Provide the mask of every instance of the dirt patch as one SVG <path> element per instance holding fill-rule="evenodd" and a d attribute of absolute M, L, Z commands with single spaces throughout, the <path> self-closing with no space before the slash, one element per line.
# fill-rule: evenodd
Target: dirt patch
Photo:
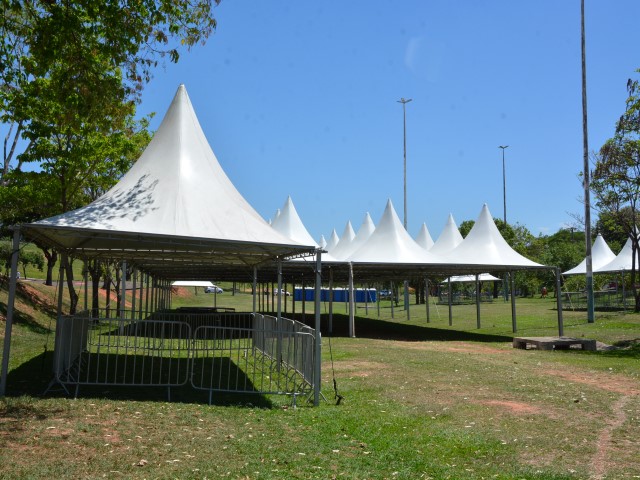
<path fill-rule="evenodd" d="M 559 377 L 569 381 L 586 385 L 599 389 L 623 395 L 640 395 L 640 384 L 636 381 L 627 377 L 613 373 L 592 372 L 584 373 L 577 373 L 565 371 L 553 370 L 545 370 L 545 374 Z"/>
<path fill-rule="evenodd" d="M 389 368 L 388 365 L 379 362 L 359 361 L 340 361 L 334 363 L 334 367 L 337 372 L 344 372 L 349 374 L 349 376 L 356 377 L 368 377 L 385 369 Z"/>
<path fill-rule="evenodd" d="M 513 351 L 510 349 L 503 349 L 486 345 L 468 342 L 448 342 L 444 343 L 424 342 L 404 342 L 394 341 L 393 343 L 400 345 L 406 349 L 423 350 L 440 351 L 456 353 L 492 354 L 503 354 Z"/>
<path fill-rule="evenodd" d="M 511 413 L 516 414 L 539 414 L 543 412 L 541 408 L 527 403 L 515 401 L 503 400 L 485 400 L 483 401 L 475 402 L 484 405 L 495 406 L 500 408 L 505 409 Z"/>

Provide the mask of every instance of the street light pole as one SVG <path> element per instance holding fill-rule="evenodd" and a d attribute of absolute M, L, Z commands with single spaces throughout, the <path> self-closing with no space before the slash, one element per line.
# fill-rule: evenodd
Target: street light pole
<path fill-rule="evenodd" d="M 502 149 L 502 159 L 503 181 L 503 193 L 504 213 L 504 217 L 503 219 L 506 227 L 507 222 L 507 218 L 506 195 L 506 186 L 505 163 L 505 149 L 508 148 L 508 145 L 505 146 L 498 146 L 500 147 L 497 147 Z"/>
<path fill-rule="evenodd" d="M 404 156 L 404 218 L 404 227 L 407 231 L 407 190 L 406 155 L 406 104 L 413 100 L 402 98 L 397 102 L 402 104 L 403 108 L 403 134 Z"/>

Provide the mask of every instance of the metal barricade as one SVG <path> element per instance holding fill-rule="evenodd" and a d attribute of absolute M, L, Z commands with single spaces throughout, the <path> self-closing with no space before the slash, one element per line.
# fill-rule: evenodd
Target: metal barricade
<path fill-rule="evenodd" d="M 123 318 L 94 318 L 88 310 L 72 316 L 63 316 L 57 324 L 54 363 L 54 380 L 65 387 L 76 385 L 76 394 L 80 385 L 139 386 L 176 387 L 186 385 L 190 379 L 192 388 L 208 391 L 210 403 L 213 392 L 282 394 L 297 396 L 310 393 L 313 385 L 315 355 L 314 330 L 297 321 L 247 313 L 183 312 L 156 312 L 141 320 L 132 319 L 128 314 Z"/>
<path fill-rule="evenodd" d="M 257 314 L 254 318 L 251 328 L 218 326 L 199 326 L 194 332 L 194 347 L 192 353 L 192 373 L 191 380 L 193 388 L 208 391 L 210 403 L 214 392 L 253 393 L 297 395 L 310 393 L 313 380 L 314 338 L 313 330 L 303 324 L 287 319 L 281 319 L 280 326 L 275 318 Z"/>
<path fill-rule="evenodd" d="M 91 318 L 86 315 L 62 316 L 57 327 L 54 373 L 56 381 L 63 385 L 111 385 L 134 386 L 162 386 L 171 387 L 185 385 L 188 380 L 191 343 L 191 329 L 187 323 L 150 320 L 137 321 L 107 318 Z"/>

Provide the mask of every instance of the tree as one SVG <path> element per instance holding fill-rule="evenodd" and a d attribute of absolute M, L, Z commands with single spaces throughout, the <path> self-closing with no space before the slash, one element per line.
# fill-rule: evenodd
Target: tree
<path fill-rule="evenodd" d="M 596 158 L 596 162 L 593 170 L 591 187 L 596 199 L 596 204 L 601 212 L 606 214 L 609 222 L 615 222 L 631 240 L 633 255 L 631 282 L 635 298 L 635 310 L 640 312 L 640 296 L 636 287 L 636 273 L 637 269 L 636 260 L 639 247 L 639 241 L 636 229 L 639 217 L 640 187 L 640 101 L 638 94 L 640 87 L 638 80 L 629 80 L 627 85 L 628 95 L 625 112 L 617 122 L 615 135 L 602 146 Z"/>
<path fill-rule="evenodd" d="M 84 205 L 115 183 L 148 141 L 146 120 L 135 122 L 135 107 L 143 87 L 151 78 L 153 68 L 165 57 L 177 63 L 181 46 L 188 48 L 208 38 L 217 26 L 211 12 L 217 0 L 143 0 L 139 1 L 83 0 L 68 2 L 22 0 L 0 0 L 0 35 L 3 41 L 0 49 L 0 124 L 7 128 L 0 172 L 1 224 L 8 225 L 53 215 Z M 49 279 L 56 253 L 44 250 L 47 257 Z M 20 138 L 26 140 L 22 153 L 17 153 Z M 34 165 L 29 172 L 22 171 L 25 162 Z"/>

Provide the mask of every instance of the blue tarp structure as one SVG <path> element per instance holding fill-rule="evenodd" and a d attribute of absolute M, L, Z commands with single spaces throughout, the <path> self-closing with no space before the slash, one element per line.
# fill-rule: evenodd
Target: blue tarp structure
<path fill-rule="evenodd" d="M 363 289 L 354 289 L 356 303 L 373 303 L 377 301 L 377 292 L 375 288 Z M 333 290 L 333 302 L 345 302 L 349 301 L 349 293 L 348 289 L 337 288 Z M 313 287 L 304 288 L 304 301 L 314 301 L 315 291 Z M 293 297 L 294 301 L 303 301 L 303 289 L 297 286 L 294 290 Z M 330 300 L 330 290 L 326 288 L 321 288 L 321 301 L 326 302 Z"/>

